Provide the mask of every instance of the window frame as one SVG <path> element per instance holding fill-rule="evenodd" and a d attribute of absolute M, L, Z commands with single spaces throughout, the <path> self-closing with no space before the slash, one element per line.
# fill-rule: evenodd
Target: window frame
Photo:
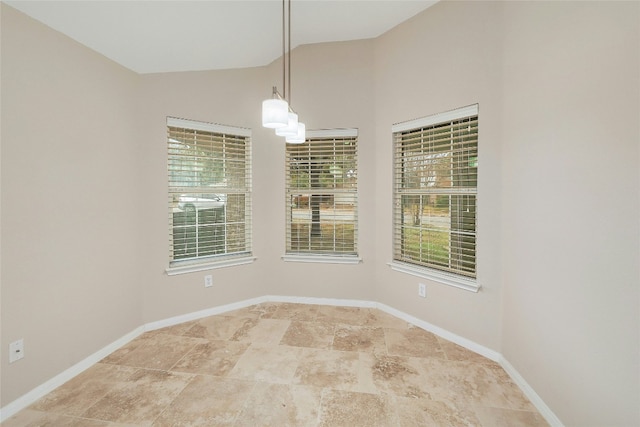
<path fill-rule="evenodd" d="M 169 261 L 165 271 L 169 276 L 245 264 L 251 263 L 256 259 L 253 255 L 252 242 L 252 174 L 252 158 L 251 129 L 217 124 L 173 117 L 167 117 L 166 121 L 167 139 L 167 176 L 169 249 L 168 257 Z M 225 195 L 225 208 L 224 220 L 221 224 L 225 229 L 225 251 L 218 254 L 211 254 L 184 259 L 175 259 L 174 254 L 175 249 L 174 244 L 174 197 L 182 192 L 189 193 L 190 187 L 185 185 L 172 185 L 172 142 L 170 136 L 170 128 L 177 128 L 189 131 L 198 131 L 210 133 L 223 139 L 222 147 L 226 147 L 226 138 L 244 139 L 243 161 L 244 174 L 243 185 L 237 188 L 224 187 L 216 187 L 215 193 Z M 246 250 L 234 252 L 227 252 L 226 242 L 229 223 L 226 209 L 228 205 L 229 195 L 239 194 L 244 202 L 243 221 L 244 227 L 244 239 L 242 243 Z M 227 161 L 224 153 L 227 148 L 223 148 L 219 158 L 223 163 Z M 202 186 L 197 186 L 197 193 L 209 194 L 209 191 L 202 191 Z M 223 166 L 224 180 L 226 184 L 226 166 Z M 196 217 L 200 215 L 196 207 Z M 199 227 L 196 219 L 195 227 Z M 196 246 L 201 243 L 196 240 Z"/>
<path fill-rule="evenodd" d="M 352 138 L 355 143 L 353 158 L 355 165 L 355 188 L 347 191 L 341 190 L 334 191 L 322 190 L 323 194 L 346 194 L 352 194 L 354 203 L 354 234 L 353 253 L 341 253 L 337 251 L 318 252 L 310 251 L 291 251 L 291 222 L 292 207 L 289 201 L 291 196 L 298 193 L 297 189 L 290 186 L 290 177 L 288 145 L 285 149 L 285 211 L 287 220 L 285 226 L 285 253 L 282 257 L 283 261 L 293 262 L 348 264 L 357 264 L 361 262 L 358 251 L 358 185 L 357 181 L 358 169 L 358 128 L 346 128 L 344 129 L 331 129 L 307 130 L 305 144 L 313 144 L 313 141 L 320 141 L 334 139 L 338 140 Z M 292 144 L 292 148 L 297 146 Z"/>
<path fill-rule="evenodd" d="M 411 262 L 401 258 L 398 254 L 402 252 L 402 238 L 397 231 L 400 226 L 398 216 L 398 203 L 403 194 L 407 196 L 408 192 L 402 192 L 402 176 L 403 170 L 397 170 L 403 166 L 396 157 L 402 141 L 399 136 L 403 133 L 411 131 L 418 131 L 422 128 L 426 128 L 474 117 L 479 118 L 479 106 L 476 104 L 392 125 L 393 153 L 393 200 L 392 227 L 393 231 L 392 244 L 392 261 L 387 264 L 394 270 L 473 292 L 479 292 L 480 284 L 478 280 L 478 220 L 477 199 L 478 195 L 477 170 L 475 188 L 457 192 L 440 191 L 442 195 L 473 195 L 475 211 L 474 238 L 474 276 L 438 269 L 434 267 Z M 419 192 L 414 190 L 416 195 L 422 196 L 438 194 L 437 190 Z M 477 168 L 477 157 L 479 153 L 479 134 L 476 140 L 476 163 L 475 168 Z M 449 250 L 451 250 L 451 237 L 449 237 Z M 451 236 L 451 228 L 448 229 L 449 236 Z M 450 209 L 449 214 L 450 219 L 452 213 Z"/>

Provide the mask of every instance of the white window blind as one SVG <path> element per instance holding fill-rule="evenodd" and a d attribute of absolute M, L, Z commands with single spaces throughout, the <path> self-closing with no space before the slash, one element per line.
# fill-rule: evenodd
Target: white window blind
<path fill-rule="evenodd" d="M 477 187 L 478 155 L 478 105 L 394 125 L 392 129 L 394 141 L 394 231 L 393 248 L 394 260 L 468 279 L 476 279 Z"/>
<path fill-rule="evenodd" d="M 286 144 L 286 211 L 287 215 L 286 250 L 287 255 L 310 255 L 357 256 L 357 129 L 339 129 L 337 130 L 307 131 L 307 141 L 303 144 Z"/>
<path fill-rule="evenodd" d="M 168 117 L 167 122 L 169 194 L 168 202 L 169 246 L 170 266 L 174 266 L 251 255 L 251 159 L 250 130 Z"/>

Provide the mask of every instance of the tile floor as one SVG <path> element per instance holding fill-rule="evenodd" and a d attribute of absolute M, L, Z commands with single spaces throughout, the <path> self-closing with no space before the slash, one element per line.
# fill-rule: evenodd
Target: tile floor
<path fill-rule="evenodd" d="M 376 309 L 278 303 L 267 303 L 146 333 L 113 353 L 97 364 L 3 423 L 3 427 L 70 426 L 341 426 L 347 427 L 364 426 L 547 426 L 546 422 L 498 364 Z"/>

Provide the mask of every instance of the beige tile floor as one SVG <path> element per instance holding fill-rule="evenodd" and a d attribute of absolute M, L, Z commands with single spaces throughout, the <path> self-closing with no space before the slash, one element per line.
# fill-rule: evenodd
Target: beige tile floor
<path fill-rule="evenodd" d="M 68 426 L 356 426 L 547 426 L 546 422 L 498 364 L 376 309 L 278 303 L 264 303 L 236 311 L 145 333 L 5 422 L 3 427 Z"/>

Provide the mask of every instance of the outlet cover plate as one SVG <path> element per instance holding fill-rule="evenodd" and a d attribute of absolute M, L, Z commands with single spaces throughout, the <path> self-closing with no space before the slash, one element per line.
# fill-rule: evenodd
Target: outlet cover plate
<path fill-rule="evenodd" d="M 20 339 L 9 344 L 9 363 L 12 363 L 23 358 L 24 356 L 24 340 Z"/>
<path fill-rule="evenodd" d="M 418 292 L 419 296 L 423 298 L 426 298 L 426 284 L 420 283 L 419 282 Z"/>
<path fill-rule="evenodd" d="M 205 275 L 204 280 L 204 286 L 207 287 L 212 287 L 213 285 L 213 280 L 212 275 Z"/>

